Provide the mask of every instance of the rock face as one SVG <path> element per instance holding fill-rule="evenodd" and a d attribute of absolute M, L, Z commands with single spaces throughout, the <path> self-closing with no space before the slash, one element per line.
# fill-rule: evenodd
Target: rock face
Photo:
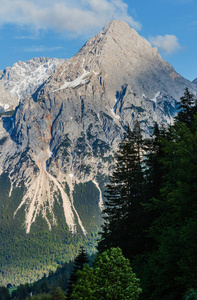
<path fill-rule="evenodd" d="M 9 110 L 13 110 L 18 104 L 17 98 L 6 90 L 5 90 L 4 86 L 3 86 L 0 81 L 0 113 L 1 113 L 5 112 Z"/>
<path fill-rule="evenodd" d="M 23 62 L 19 61 L 11 67 L 7 67 L 4 71 L 0 71 L 0 82 L 3 86 L 6 91 L 11 93 L 11 97 L 13 97 L 18 100 L 17 105 L 20 99 L 29 98 L 38 87 L 43 84 L 46 79 L 50 76 L 59 65 L 66 61 L 66 59 L 53 59 L 42 57 L 40 58 L 34 58 L 28 61 Z"/>
<path fill-rule="evenodd" d="M 196 84 L 197 86 L 197 78 L 193 80 L 192 83 Z"/>
<path fill-rule="evenodd" d="M 25 209 L 25 223 L 26 233 L 31 232 L 31 227 L 40 215 L 44 218 L 48 225 L 49 229 L 56 225 L 58 216 L 54 214 L 55 199 L 54 195 L 58 193 L 61 197 L 65 220 L 70 231 L 74 233 L 81 230 L 85 236 L 88 230 L 85 226 L 81 213 L 76 207 L 73 198 L 75 184 L 92 181 L 99 192 L 99 207 L 102 208 L 102 199 L 101 188 L 99 180 L 110 173 L 113 155 L 122 137 L 125 127 L 128 123 L 132 128 L 134 120 L 138 119 L 146 135 L 150 133 L 150 129 L 156 120 L 159 124 L 172 122 L 176 110 L 175 106 L 186 86 L 195 94 L 197 90 L 196 86 L 176 73 L 172 66 L 162 59 L 156 48 L 152 48 L 150 44 L 140 36 L 123 21 L 112 21 L 98 34 L 89 40 L 74 57 L 60 65 L 51 76 L 34 93 L 30 99 L 27 95 L 32 92 L 30 83 L 32 79 L 30 75 L 28 83 L 30 87 L 18 90 L 9 83 L 6 87 L 13 93 L 27 99 L 20 102 L 12 121 L 7 122 L 7 139 L 1 144 L 2 150 L 0 156 L 1 173 L 7 171 L 12 184 L 11 193 L 12 189 L 24 182 L 26 190 L 20 203 L 15 210 L 14 216 Z M 8 71 L 2 77 L 2 82 L 7 77 Z M 21 77 L 17 79 L 22 87 Z M 36 60 L 29 63 L 35 65 Z M 67 189 L 63 186 L 66 181 Z"/>

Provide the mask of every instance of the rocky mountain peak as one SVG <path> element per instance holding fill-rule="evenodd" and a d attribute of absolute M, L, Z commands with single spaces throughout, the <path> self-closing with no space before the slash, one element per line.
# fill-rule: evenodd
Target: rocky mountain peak
<path fill-rule="evenodd" d="M 133 37 L 136 36 L 140 37 L 134 29 L 129 26 L 129 24 L 124 21 L 113 20 L 109 22 L 108 22 L 103 29 L 102 28 L 101 34 L 105 35 L 109 35 L 114 36 L 114 35 L 118 37 L 119 35 L 119 37 L 123 36 L 123 38 L 125 38 L 129 35 L 133 35 Z"/>
<path fill-rule="evenodd" d="M 106 25 L 99 33 L 88 41 L 80 51 L 82 53 L 87 53 L 87 47 L 91 53 L 100 54 L 112 55 L 113 58 L 119 59 L 120 55 L 124 53 L 129 60 L 134 55 L 145 57 L 149 60 L 155 58 L 161 61 L 161 57 L 157 49 L 158 48 L 152 48 L 151 44 L 146 40 L 139 35 L 136 31 L 129 26 L 126 22 L 122 21 L 113 20 Z"/>
<path fill-rule="evenodd" d="M 132 129 L 135 120 L 138 118 L 145 135 L 149 134 L 156 120 L 159 124 L 172 122 L 176 111 L 176 103 L 183 93 L 186 86 L 192 91 L 196 91 L 197 87 L 177 74 L 170 64 L 162 60 L 157 50 L 151 47 L 150 43 L 140 36 L 123 21 L 111 21 L 104 29 L 88 41 L 75 56 L 59 65 L 54 72 L 37 90 L 32 97 L 20 103 L 14 116 L 8 135 L 12 138 L 7 140 L 0 154 L 0 161 L 3 170 L 8 170 L 13 188 L 21 181 L 25 181 L 26 191 L 20 204 L 15 211 L 15 216 L 25 207 L 25 222 L 26 232 L 29 233 L 32 225 L 40 214 L 45 219 L 50 229 L 56 224 L 57 218 L 53 209 L 55 204 L 54 195 L 58 192 L 62 199 L 65 218 L 67 225 L 72 232 L 77 232 L 77 223 L 85 235 L 87 230 L 73 200 L 75 185 L 91 181 L 99 192 L 99 210 L 102 206 L 102 195 L 98 179 L 110 175 L 114 152 L 123 135 L 125 125 L 129 124 Z M 63 187 L 66 181 L 68 193 Z"/>

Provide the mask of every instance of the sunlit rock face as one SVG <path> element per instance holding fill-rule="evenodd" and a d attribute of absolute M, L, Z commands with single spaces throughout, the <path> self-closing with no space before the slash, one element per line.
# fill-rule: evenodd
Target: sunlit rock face
<path fill-rule="evenodd" d="M 66 61 L 66 59 L 48 58 L 43 57 L 39 58 L 36 57 L 28 61 L 19 61 L 15 63 L 12 67 L 7 67 L 4 71 L 0 71 L 0 83 L 8 93 L 10 93 L 11 97 L 16 99 L 17 101 L 13 103 L 14 108 L 21 99 L 25 99 L 29 98 L 36 89 L 41 85 L 52 75 L 56 68 Z"/>
<path fill-rule="evenodd" d="M 92 181 L 99 192 L 99 199 L 98 206 L 101 212 L 103 203 L 100 182 L 100 178 L 106 177 L 110 174 L 113 163 L 113 156 L 122 137 L 128 123 L 132 129 L 135 119 L 140 121 L 144 135 L 150 134 L 151 129 L 155 122 L 167 124 L 171 123 L 176 112 L 176 105 L 186 86 L 196 94 L 197 87 L 176 73 L 172 66 L 162 59 L 156 48 L 154 48 L 133 29 L 123 21 L 112 21 L 98 34 L 89 40 L 73 58 L 62 63 L 46 81 L 33 93 L 32 97 L 21 100 L 12 119 L 7 120 L 7 127 L 2 126 L 2 135 L 7 137 L 2 144 L 0 157 L 1 173 L 7 171 L 12 184 L 11 193 L 13 188 L 23 182 L 26 189 L 20 204 L 16 209 L 14 216 L 18 214 L 20 210 L 25 210 L 25 226 L 27 234 L 31 231 L 31 227 L 40 214 L 45 219 L 49 228 L 56 225 L 58 216 L 54 212 L 55 201 L 61 198 L 62 208 L 68 228 L 71 232 L 76 233 L 79 229 L 85 236 L 87 232 L 81 212 L 75 206 L 73 195 L 75 184 Z M 54 196 L 58 194 L 59 198 Z"/>
<path fill-rule="evenodd" d="M 0 113 L 7 112 L 7 111 L 15 109 L 15 108 L 18 104 L 17 98 L 6 90 L 1 82 L 0 83 Z"/>

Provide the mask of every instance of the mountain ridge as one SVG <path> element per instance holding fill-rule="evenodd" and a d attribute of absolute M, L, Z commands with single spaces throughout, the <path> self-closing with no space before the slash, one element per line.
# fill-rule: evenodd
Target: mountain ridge
<path fill-rule="evenodd" d="M 0 82 L 6 91 L 6 92 L 10 94 L 10 98 L 14 98 L 17 100 L 13 107 L 16 107 L 21 99 L 29 98 L 36 89 L 49 77 L 60 64 L 66 61 L 66 59 L 59 59 L 53 58 L 53 59 L 46 57 L 36 57 L 32 59 L 27 61 L 19 61 L 15 63 L 12 67 L 7 67 L 4 71 L 0 71 Z"/>

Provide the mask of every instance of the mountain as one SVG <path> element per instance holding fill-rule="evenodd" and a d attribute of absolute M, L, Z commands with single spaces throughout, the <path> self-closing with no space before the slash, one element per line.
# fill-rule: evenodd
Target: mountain
<path fill-rule="evenodd" d="M 197 90 L 197 86 L 180 76 L 171 65 L 162 59 L 157 49 L 152 47 L 146 40 L 141 37 L 123 21 L 110 21 L 102 31 L 88 41 L 74 57 L 62 63 L 57 67 L 52 75 L 33 92 L 32 96 L 21 99 L 12 117 L 6 116 L 1 117 L 0 144 L 0 186 L 1 190 L 0 207 L 1 232 L 0 252 L 3 259 L 0 266 L 2 282 L 16 283 L 22 281 L 32 281 L 56 266 L 62 261 L 72 259 L 77 251 L 77 246 L 84 243 L 90 252 L 94 250 L 96 233 L 101 223 L 101 213 L 103 202 L 102 192 L 113 165 L 113 157 L 128 123 L 132 129 L 135 119 L 139 120 L 145 135 L 150 134 L 151 128 L 155 122 L 168 124 L 173 121 L 176 111 L 176 103 L 182 95 L 186 86 L 195 94 Z M 22 96 L 22 91 L 17 93 Z"/>
<path fill-rule="evenodd" d="M 192 81 L 193 84 L 197 84 L 197 78 Z"/>
<path fill-rule="evenodd" d="M 28 61 L 23 62 L 19 61 L 11 67 L 7 67 L 4 71 L 0 71 L 0 82 L 3 86 L 5 90 L 11 94 L 11 98 L 18 99 L 17 103 L 16 105 L 14 101 L 15 107 L 17 104 L 20 99 L 25 99 L 31 97 L 32 93 L 41 85 L 43 84 L 46 79 L 50 76 L 59 65 L 66 61 L 66 59 L 58 59 L 54 58 L 54 59 L 42 57 L 40 58 L 34 58 Z"/>

